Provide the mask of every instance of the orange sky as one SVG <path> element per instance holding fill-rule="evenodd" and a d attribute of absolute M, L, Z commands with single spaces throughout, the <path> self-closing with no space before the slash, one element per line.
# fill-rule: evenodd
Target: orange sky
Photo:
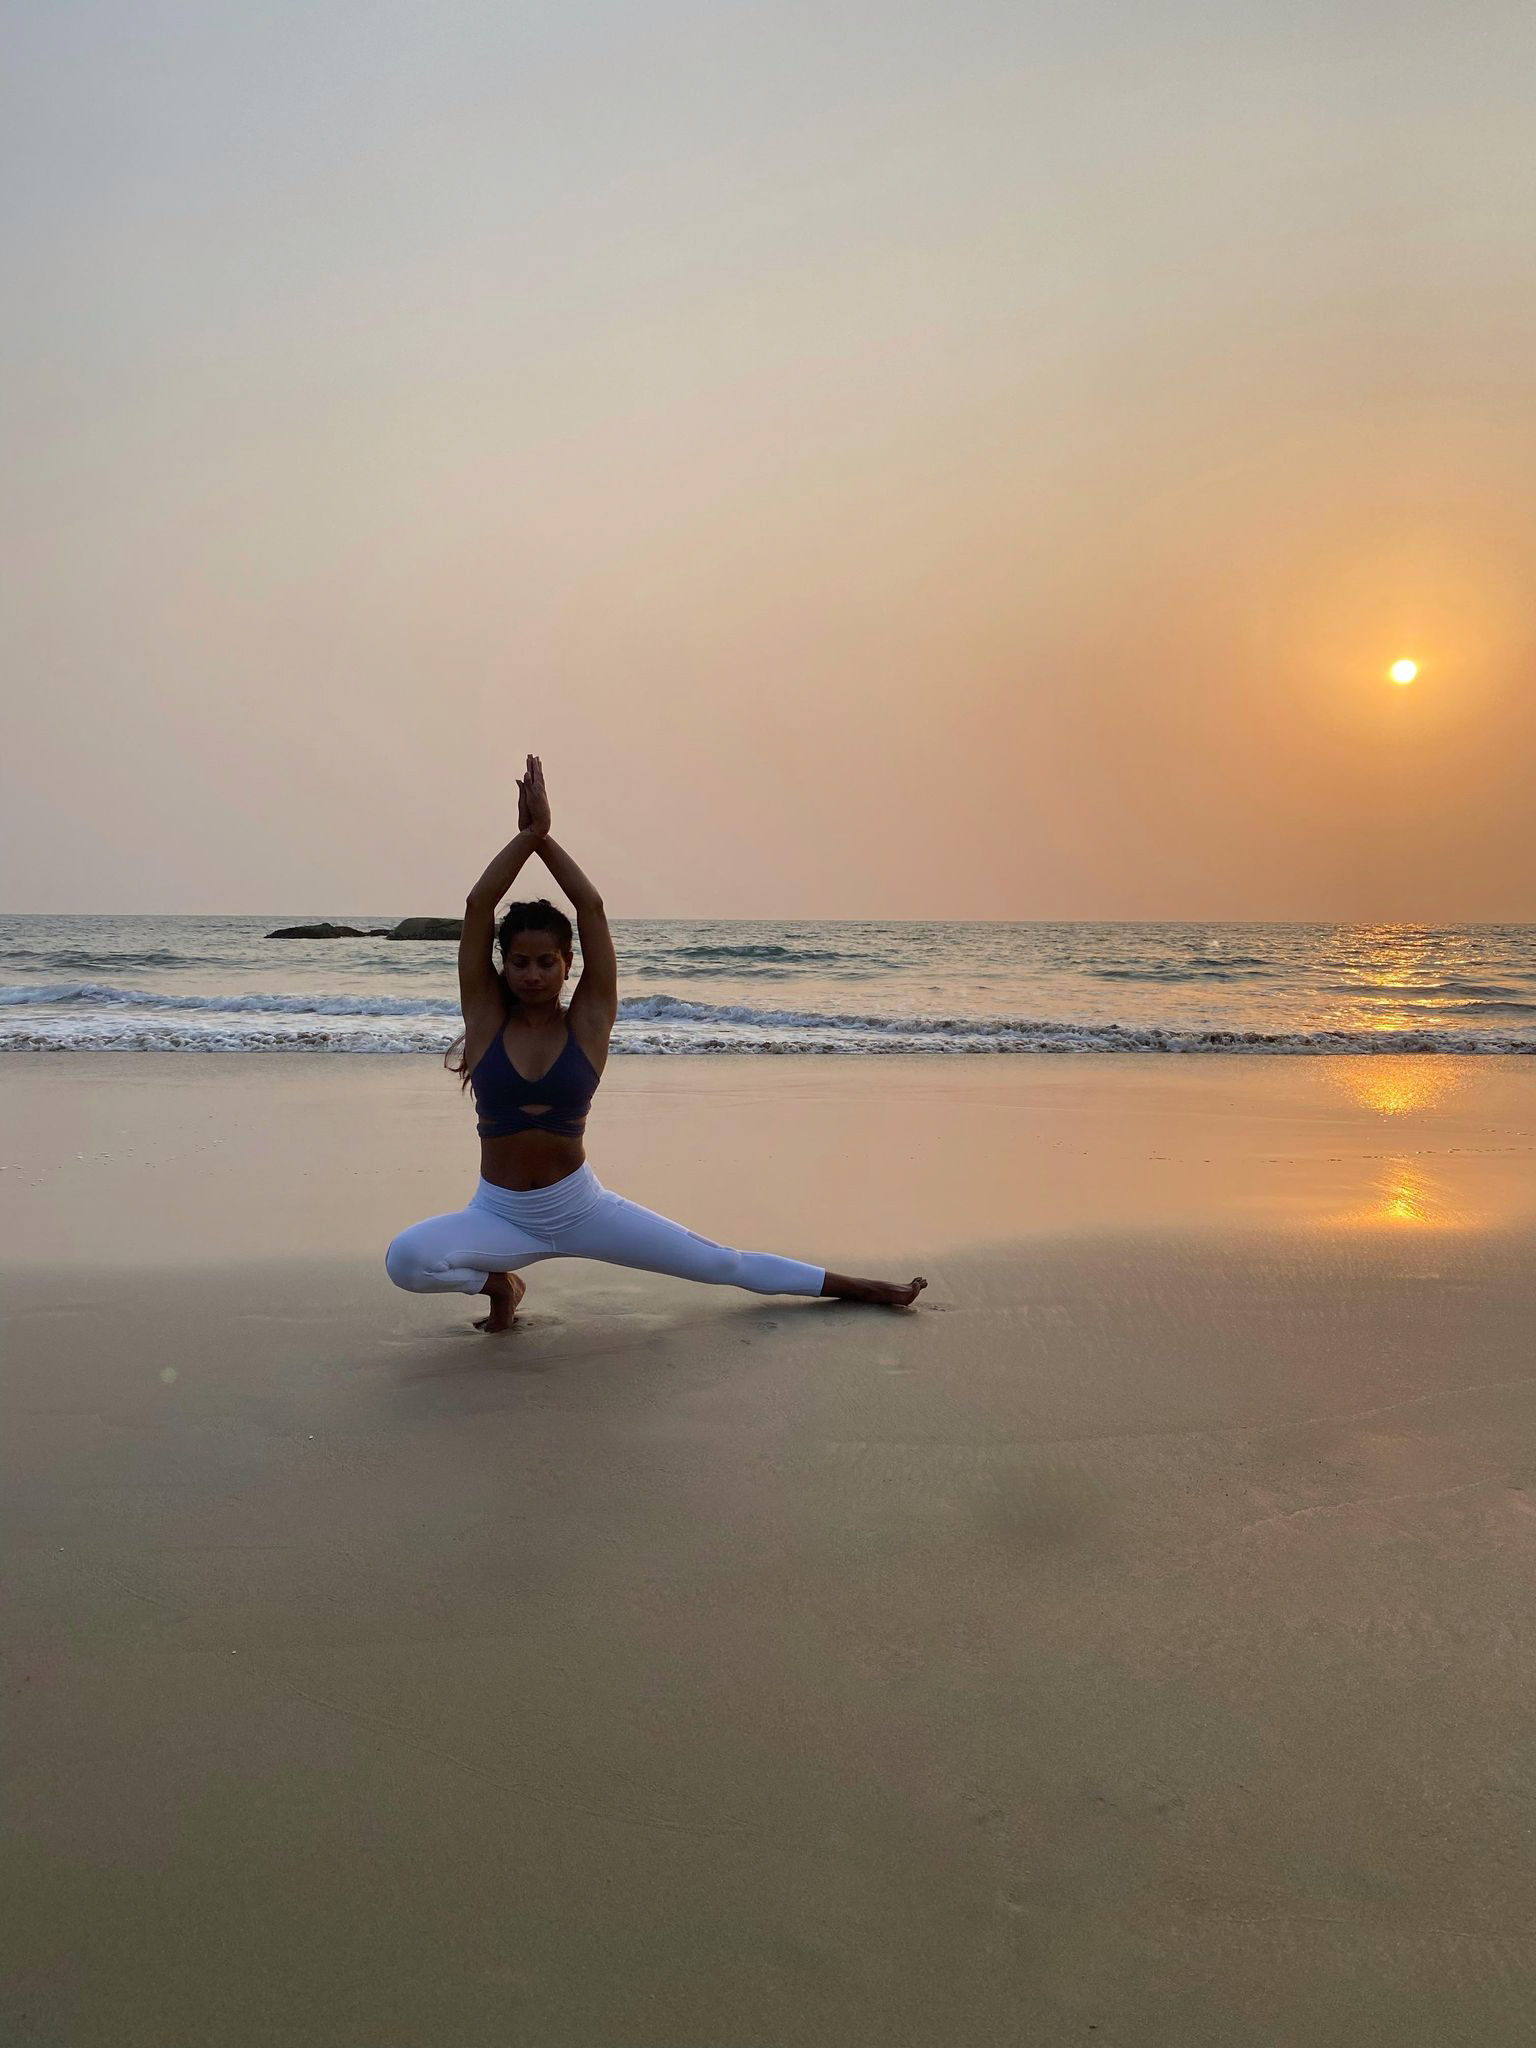
<path fill-rule="evenodd" d="M 1445 11 L 1173 5 L 933 9 L 917 24 L 872 5 L 498 7 L 452 0 L 431 11 L 335 7 L 13 9 L 1 53 L 8 425 L 0 641 L 14 740 L 0 769 L 0 908 L 394 914 L 452 908 L 515 823 L 515 775 L 527 748 L 544 754 L 559 835 L 624 915 L 1520 919 L 1536 917 L 1534 681 L 1536 20 L 1514 5 L 1478 9 L 1475 34 Z M 1423 664 L 1410 690 L 1385 679 L 1401 654 Z"/>

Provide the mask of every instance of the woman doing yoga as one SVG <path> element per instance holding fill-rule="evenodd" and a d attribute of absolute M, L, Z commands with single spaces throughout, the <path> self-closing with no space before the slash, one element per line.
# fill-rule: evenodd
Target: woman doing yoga
<path fill-rule="evenodd" d="M 758 1292 L 834 1297 L 905 1308 L 927 1284 L 921 1276 L 904 1285 L 848 1277 L 775 1254 L 738 1251 L 707 1239 L 600 1186 L 585 1158 L 583 1135 L 587 1111 L 604 1069 L 617 1010 L 617 965 L 601 896 L 571 858 L 550 836 L 551 814 L 541 763 L 531 754 L 521 778 L 517 835 L 493 860 L 467 898 L 459 955 L 460 996 L 465 1026 L 457 1071 L 474 1091 L 481 1144 L 480 1180 L 467 1208 L 417 1223 L 393 1239 L 385 1258 L 393 1282 L 410 1291 L 485 1294 L 491 1311 L 475 1325 L 489 1334 L 507 1330 L 526 1289 L 519 1270 L 554 1257 L 584 1258 Z M 577 909 L 584 972 L 565 1009 L 559 1000 L 572 964 L 572 931 L 563 913 L 546 901 L 512 903 L 497 930 L 495 910 L 530 855 L 536 851 Z M 492 957 L 493 936 L 503 956 L 499 971 Z"/>

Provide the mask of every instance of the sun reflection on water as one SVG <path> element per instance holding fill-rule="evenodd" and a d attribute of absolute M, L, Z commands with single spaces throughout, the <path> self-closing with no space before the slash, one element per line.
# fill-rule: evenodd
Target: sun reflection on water
<path fill-rule="evenodd" d="M 1455 1026 L 1479 998 L 1479 977 L 1487 973 L 1483 958 L 1484 938 L 1474 932 L 1382 923 L 1339 928 L 1334 937 L 1334 951 L 1329 964 L 1338 978 L 1331 992 L 1340 999 L 1332 1015 L 1343 1028 L 1383 1034 Z"/>

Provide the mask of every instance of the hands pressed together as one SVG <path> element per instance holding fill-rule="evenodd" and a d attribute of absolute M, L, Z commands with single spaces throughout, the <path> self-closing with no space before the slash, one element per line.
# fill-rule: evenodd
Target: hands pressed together
<path fill-rule="evenodd" d="M 551 811 L 540 758 L 530 753 L 526 757 L 526 774 L 519 779 L 518 829 L 537 837 L 547 836 L 551 829 Z"/>

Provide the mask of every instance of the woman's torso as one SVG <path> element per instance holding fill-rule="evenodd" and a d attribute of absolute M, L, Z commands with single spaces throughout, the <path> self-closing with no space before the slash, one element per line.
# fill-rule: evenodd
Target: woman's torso
<path fill-rule="evenodd" d="M 537 1083 L 552 1076 L 555 1069 L 581 1068 L 575 1053 L 583 1055 L 592 1077 L 601 1078 L 608 1054 L 608 1033 L 566 1010 L 548 1026 L 534 1027 L 516 1017 L 506 1020 L 500 1030 L 501 1047 L 531 1109 L 537 1106 Z M 586 1159 L 582 1135 L 530 1129 L 507 1135 L 481 1137 L 481 1176 L 491 1184 L 518 1191 L 549 1187 L 579 1169 Z M 474 1074 L 494 1051 L 496 1033 L 489 1024 L 466 1032 L 465 1053 L 467 1071 Z"/>

